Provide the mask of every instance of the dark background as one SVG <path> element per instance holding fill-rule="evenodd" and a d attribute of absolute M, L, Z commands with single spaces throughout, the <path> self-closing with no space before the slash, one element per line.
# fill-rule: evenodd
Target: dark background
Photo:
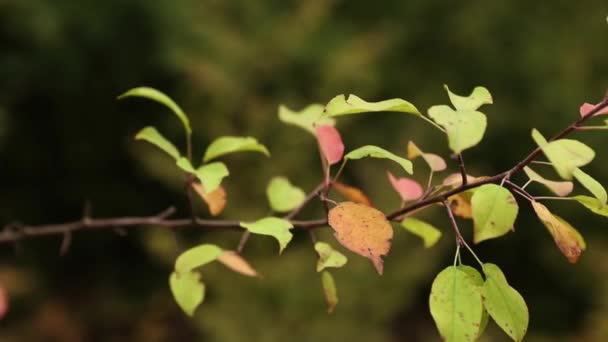
<path fill-rule="evenodd" d="M 267 182 L 273 175 L 284 175 L 303 188 L 311 190 L 321 177 L 315 143 L 308 134 L 277 121 L 279 103 L 297 110 L 312 102 L 325 103 L 337 94 L 351 92 L 371 101 L 402 96 L 422 109 L 448 102 L 442 84 L 463 95 L 479 84 L 491 90 L 496 104 L 484 108 L 490 123 L 483 143 L 463 154 L 471 175 L 493 175 L 513 165 L 534 147 L 529 131 L 534 127 L 548 136 L 575 120 L 581 102 L 598 102 L 608 88 L 608 6 L 605 1 L 386 1 L 382 2 L 325 0 L 289 1 L 0 0 L 0 224 L 19 222 L 31 224 L 62 222 L 79 218 L 88 200 L 94 216 L 150 215 L 176 204 L 182 217 L 188 214 L 180 176 L 173 163 L 156 149 L 131 138 L 143 126 L 154 125 L 176 142 L 184 140 L 179 122 L 159 105 L 141 100 L 115 101 L 116 96 L 137 85 L 155 86 L 173 97 L 189 113 L 194 129 L 194 156 L 201 156 L 207 143 L 221 135 L 255 135 L 273 153 L 270 160 L 251 153 L 226 157 L 232 175 L 224 181 L 230 198 L 223 218 L 249 220 L 268 214 L 264 193 Z M 132 228 L 125 237 L 108 230 L 76 234 L 68 255 L 59 256 L 60 236 L 0 245 L 0 280 L 11 296 L 11 311 L 0 323 L 0 341 L 332 341 L 439 341 L 426 302 L 434 275 L 452 262 L 453 236 L 442 210 L 431 209 L 422 216 L 445 231 L 440 244 L 429 250 L 398 227 L 383 277 L 378 277 L 368 261 L 350 253 L 348 266 L 335 272 L 341 302 L 332 316 L 327 316 L 314 254 L 306 234 L 298 234 L 280 258 L 272 238 L 253 237 L 244 254 L 265 278 L 252 280 L 235 274 L 216 264 L 203 268 L 208 297 L 191 320 L 174 303 L 166 283 L 175 257 L 183 248 L 206 241 L 231 249 L 238 243 L 239 232 L 204 233 L 190 227 L 176 233 L 157 227 Z M 527 341 L 605 341 L 608 337 L 608 242 L 606 221 L 571 203 L 552 202 L 547 205 L 580 229 L 589 245 L 578 264 L 569 265 L 523 200 L 515 233 L 475 247 L 483 261 L 497 263 L 528 302 L 531 319 Z M 374 143 L 403 156 L 410 138 L 426 151 L 449 155 L 445 138 L 431 126 L 411 116 L 390 113 L 341 118 L 338 125 L 348 149 Z M 381 210 L 392 210 L 399 204 L 384 175 L 389 163 L 373 160 L 350 163 L 343 179 L 364 189 Z M 605 132 L 574 135 L 597 149 L 597 158 L 584 169 L 602 183 L 608 183 Z M 507 341 L 507 337 L 492 323 L 482 341 Z M 304 213 L 314 219 L 323 213 L 317 205 Z M 416 164 L 417 179 L 425 180 L 424 166 Z M 542 174 L 555 179 L 553 170 L 539 167 Z M 533 185 L 530 190 L 541 196 L 546 190 Z M 468 236 L 471 223 L 460 221 Z M 333 242 L 327 229 L 320 236 Z M 464 262 L 475 265 L 467 254 Z"/>

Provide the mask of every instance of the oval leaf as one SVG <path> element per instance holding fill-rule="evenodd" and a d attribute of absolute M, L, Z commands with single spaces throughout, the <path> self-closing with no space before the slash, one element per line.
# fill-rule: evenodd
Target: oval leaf
<path fill-rule="evenodd" d="M 282 122 L 299 127 L 314 135 L 315 135 L 315 125 L 329 125 L 333 126 L 335 123 L 334 119 L 326 117 L 322 117 L 323 115 L 324 106 L 319 104 L 311 104 L 299 112 L 295 112 L 282 105 L 279 108 L 279 118 Z"/>
<path fill-rule="evenodd" d="M 581 169 L 577 168 L 572 173 L 575 179 L 576 179 L 588 190 L 595 196 L 598 201 L 599 206 L 602 207 L 605 205 L 608 200 L 608 195 L 604 187 L 597 181 L 589 175 L 584 172 Z"/>
<path fill-rule="evenodd" d="M 513 225 L 518 213 L 518 205 L 513 195 L 506 189 L 498 185 L 492 184 L 486 184 L 477 189 L 471 198 L 472 212 L 474 224 L 474 242 L 478 243 L 485 240 L 501 236 L 513 229 Z"/>
<path fill-rule="evenodd" d="M 485 114 L 474 110 L 459 110 L 455 111 L 448 106 L 444 105 L 430 107 L 427 114 L 438 124 L 444 128 L 448 137 L 448 141 L 450 149 L 457 154 L 466 149 L 476 146 L 482 139 L 486 130 L 487 122 Z"/>
<path fill-rule="evenodd" d="M 193 270 L 194 269 L 216 260 L 218 256 L 222 253 L 222 249 L 215 245 L 209 244 L 201 244 L 203 245 L 196 246 L 187 250 L 178 256 L 175 263 L 175 271 L 180 274 L 184 274 Z"/>
<path fill-rule="evenodd" d="M 266 147 L 258 142 L 255 138 L 251 137 L 224 136 L 216 139 L 208 146 L 203 159 L 205 163 L 210 160 L 231 153 L 249 151 L 259 152 L 267 156 L 271 156 Z"/>
<path fill-rule="evenodd" d="M 347 263 L 347 258 L 341 253 L 333 249 L 333 247 L 327 243 L 323 242 L 317 242 L 314 247 L 318 254 L 319 258 L 316 269 L 318 273 L 319 272 L 328 267 L 339 268 L 343 266 Z"/>
<path fill-rule="evenodd" d="M 527 306 L 522 296 L 513 288 L 508 283 L 504 275 L 497 265 L 486 263 L 483 267 L 486 279 L 482 289 L 483 303 L 489 314 L 502 330 L 510 336 L 515 341 L 522 341 L 526 333 L 529 320 L 529 315 Z"/>
<path fill-rule="evenodd" d="M 561 197 L 566 196 L 573 190 L 573 183 L 569 181 L 554 181 L 548 180 L 544 178 L 530 168 L 526 166 L 524 167 L 524 171 L 530 180 L 537 182 L 544 185 L 550 190 L 557 195 Z"/>
<path fill-rule="evenodd" d="M 587 164 L 593 160 L 595 156 L 595 152 L 588 146 L 578 141 L 569 139 L 561 139 L 550 142 L 547 142 L 546 140 L 538 130 L 533 129 L 532 136 L 537 145 L 540 147 L 545 155 L 562 179 L 570 180 L 572 179 L 574 170 Z"/>
<path fill-rule="evenodd" d="M 409 178 L 403 177 L 396 179 L 388 170 L 387 173 L 388 177 L 392 186 L 399 194 L 402 200 L 405 201 L 415 200 L 421 197 L 424 191 L 422 187 L 414 180 Z"/>
<path fill-rule="evenodd" d="M 325 107 L 325 113 L 329 116 L 336 116 L 369 112 L 389 111 L 390 112 L 402 112 L 421 116 L 421 114 L 418 109 L 411 103 L 402 99 L 396 98 L 378 102 L 368 102 L 363 100 L 355 95 L 352 94 L 346 99 L 345 95 L 339 95 L 330 100 Z"/>
<path fill-rule="evenodd" d="M 217 260 L 227 267 L 234 271 L 243 275 L 253 277 L 257 277 L 258 275 L 257 271 L 243 258 L 235 251 L 224 251 L 218 256 Z"/>
<path fill-rule="evenodd" d="M 118 99 L 122 99 L 128 97 L 140 97 L 152 100 L 162 104 L 167 107 L 179 118 L 183 125 L 187 134 L 190 135 L 192 131 L 189 120 L 187 116 L 183 111 L 170 97 L 158 90 L 153 88 L 147 87 L 138 87 L 130 90 L 119 96 Z"/>
<path fill-rule="evenodd" d="M 136 140 L 143 140 L 148 142 L 156 146 L 165 152 L 176 160 L 180 158 L 180 154 L 176 147 L 168 140 L 163 136 L 158 131 L 155 127 L 149 126 L 142 129 L 135 137 Z"/>
<path fill-rule="evenodd" d="M 276 212 L 285 212 L 290 211 L 297 207 L 305 200 L 306 196 L 303 190 L 292 185 L 286 177 L 274 177 L 269 183 L 266 190 L 266 194 L 271 207 Z"/>
<path fill-rule="evenodd" d="M 336 164 L 342 159 L 344 152 L 344 145 L 342 141 L 341 137 L 338 131 L 335 127 L 327 125 L 321 126 L 316 126 L 316 136 L 321 150 L 324 156 L 330 165 Z"/>
<path fill-rule="evenodd" d="M 328 314 L 331 314 L 335 308 L 338 302 L 337 289 L 334 280 L 332 276 L 327 270 L 322 273 L 322 285 L 328 306 Z"/>
<path fill-rule="evenodd" d="M 367 145 L 356 149 L 348 153 L 344 158 L 348 160 L 353 159 L 360 159 L 365 157 L 382 158 L 389 159 L 399 164 L 407 173 L 412 174 L 413 172 L 412 165 L 411 161 L 401 157 L 397 156 L 392 153 L 385 150 L 379 147 L 371 145 Z"/>
<path fill-rule="evenodd" d="M 173 272 L 170 276 L 169 282 L 171 290 L 175 300 L 182 310 L 189 316 L 193 316 L 196 309 L 204 300 L 205 291 L 205 287 L 200 278 L 201 277 L 199 272 L 187 272 L 183 273 Z"/>
<path fill-rule="evenodd" d="M 474 88 L 474 89 L 470 95 L 466 97 L 454 94 L 450 90 L 447 85 L 444 85 L 450 99 L 454 107 L 459 110 L 476 110 L 480 107 L 485 104 L 492 104 L 493 100 L 491 95 L 487 88 L 479 86 Z"/>
<path fill-rule="evenodd" d="M 274 237 L 278 241 L 280 248 L 280 254 L 291 240 L 293 235 L 290 231 L 294 226 L 289 221 L 274 217 L 267 217 L 251 223 L 245 223 L 241 222 L 240 226 L 255 234 L 266 235 Z"/>
<path fill-rule="evenodd" d="M 337 191 L 348 200 L 357 203 L 363 204 L 369 206 L 373 206 L 371 201 L 360 189 L 338 182 L 332 182 L 331 188 Z"/>
<path fill-rule="evenodd" d="M 383 272 L 383 263 L 382 256 L 386 255 L 390 250 L 391 240 L 393 236 L 393 229 L 383 213 L 378 210 L 368 206 L 351 202 L 342 202 L 330 210 L 328 216 L 328 223 L 334 229 L 336 237 L 340 244 L 353 252 L 368 258 L 372 261 L 377 271 L 381 275 Z"/>
<path fill-rule="evenodd" d="M 426 222 L 417 219 L 412 217 L 407 217 L 401 222 L 401 226 L 413 234 L 419 237 L 423 240 L 425 248 L 429 248 L 435 245 L 442 235 L 441 231 Z"/>
<path fill-rule="evenodd" d="M 226 192 L 224 188 L 220 186 L 212 192 L 206 192 L 202 184 L 192 183 L 192 187 L 196 192 L 203 200 L 207 204 L 209 211 L 212 216 L 216 216 L 222 213 L 226 205 Z"/>
<path fill-rule="evenodd" d="M 443 340 L 447 342 L 476 341 L 480 331 L 482 321 L 483 311 L 482 297 L 480 292 L 479 285 L 481 277 L 477 271 L 467 266 L 450 266 L 439 273 L 433 282 L 429 302 L 431 314 Z"/>
<path fill-rule="evenodd" d="M 567 222 L 561 218 L 553 214 L 543 205 L 537 202 L 533 201 L 532 204 L 534 210 L 539 218 L 552 236 L 557 246 L 570 263 L 576 263 L 578 260 L 582 252 L 586 247 L 585 241 L 579 232 Z"/>

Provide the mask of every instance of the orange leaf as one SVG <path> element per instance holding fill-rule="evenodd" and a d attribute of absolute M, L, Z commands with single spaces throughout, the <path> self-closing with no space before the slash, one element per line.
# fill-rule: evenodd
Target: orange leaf
<path fill-rule="evenodd" d="M 578 231 L 567 222 L 561 218 L 553 214 L 543 205 L 533 200 L 532 205 L 537 215 L 552 236 L 557 246 L 570 263 L 576 263 L 578 260 L 582 252 L 586 247 L 585 241 Z"/>
<path fill-rule="evenodd" d="M 226 196 L 226 192 L 224 188 L 220 186 L 215 190 L 209 193 L 206 193 L 202 184 L 198 183 L 193 183 L 192 186 L 194 189 L 205 202 L 207 205 L 212 216 L 216 216 L 220 214 L 224 210 L 227 201 Z"/>
<path fill-rule="evenodd" d="M 338 182 L 334 182 L 332 185 L 332 188 L 339 192 L 343 196 L 347 199 L 353 202 L 363 204 L 371 207 L 373 206 L 370 200 L 360 189 Z"/>
<path fill-rule="evenodd" d="M 380 276 L 383 272 L 383 262 L 382 257 L 389 252 L 393 235 L 393 229 L 383 213 L 377 209 L 361 204 L 350 202 L 342 202 L 330 210 L 328 216 L 328 223 L 334 229 L 337 240 L 345 247 L 353 252 L 370 259 L 373 263 Z"/>
<path fill-rule="evenodd" d="M 448 202 L 452 211 L 454 215 L 467 219 L 472 218 L 472 213 L 471 200 L 472 194 L 465 192 L 462 193 L 458 194 L 449 197 Z"/>
<path fill-rule="evenodd" d="M 335 127 L 328 125 L 322 125 L 316 127 L 316 134 L 319 145 L 323 153 L 330 166 L 338 162 L 342 159 L 344 152 L 344 145 L 342 141 L 341 137 L 339 133 Z"/>
<path fill-rule="evenodd" d="M 255 277 L 259 276 L 256 270 L 243 258 L 237 253 L 233 251 L 225 250 L 227 251 L 223 251 L 217 259 L 217 260 L 223 264 L 227 267 L 236 272 L 242 274 L 246 276 Z"/>

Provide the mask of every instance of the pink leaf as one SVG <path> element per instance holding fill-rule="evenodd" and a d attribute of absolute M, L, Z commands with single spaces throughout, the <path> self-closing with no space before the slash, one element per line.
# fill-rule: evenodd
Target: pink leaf
<path fill-rule="evenodd" d="M 580 114 L 581 116 L 585 116 L 598 106 L 589 103 L 585 103 L 581 105 L 580 110 Z M 604 114 L 608 114 L 608 107 L 605 108 L 594 115 L 595 116 Z"/>
<path fill-rule="evenodd" d="M 6 289 L 0 283 L 0 321 L 5 316 L 8 311 L 9 307 L 9 297 Z"/>
<path fill-rule="evenodd" d="M 388 170 L 387 173 L 388 177 L 393 187 L 400 195 L 403 201 L 414 200 L 420 198 L 423 194 L 423 188 L 415 181 L 411 179 L 403 177 L 404 178 L 395 178 Z"/>
<path fill-rule="evenodd" d="M 316 126 L 316 136 L 322 152 L 325 157 L 330 165 L 332 165 L 340 161 L 344 153 L 344 145 L 342 141 L 341 137 L 337 129 L 332 126 L 326 125 Z"/>

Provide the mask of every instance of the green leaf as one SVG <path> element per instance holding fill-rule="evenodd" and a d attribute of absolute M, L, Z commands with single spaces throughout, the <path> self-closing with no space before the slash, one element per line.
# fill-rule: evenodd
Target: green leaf
<path fill-rule="evenodd" d="M 169 281 L 170 287 L 175 300 L 182 310 L 189 316 L 193 316 L 196 309 L 204 300 L 205 291 L 205 287 L 200 278 L 201 276 L 199 272 L 189 272 L 181 273 L 173 272 L 170 276 Z"/>
<path fill-rule="evenodd" d="M 411 161 L 401 157 L 397 156 L 392 153 L 385 150 L 379 147 L 371 145 L 367 145 L 356 149 L 350 152 L 344 156 L 344 160 L 355 159 L 360 159 L 365 157 L 382 158 L 389 159 L 394 161 L 401 165 L 401 166 L 407 173 L 412 174 L 413 170 Z"/>
<path fill-rule="evenodd" d="M 597 198 L 600 208 L 604 206 L 608 200 L 608 195 L 604 187 L 600 183 L 577 167 L 571 174 L 587 189 Z"/>
<path fill-rule="evenodd" d="M 315 135 L 315 125 L 329 125 L 333 126 L 335 124 L 335 120 L 327 117 L 323 117 L 324 106 L 319 104 L 311 104 L 303 109 L 299 112 L 295 112 L 283 105 L 279 106 L 279 118 L 282 122 L 299 127 L 314 135 Z"/>
<path fill-rule="evenodd" d="M 147 126 L 140 131 L 135 137 L 136 140 L 143 140 L 148 142 L 156 146 L 165 152 L 176 160 L 180 158 L 180 154 L 176 147 L 160 133 L 158 131 L 155 127 Z"/>
<path fill-rule="evenodd" d="M 246 229 L 251 233 L 272 236 L 278 241 L 280 248 L 280 254 L 291 240 L 293 235 L 290 231 L 294 226 L 289 221 L 274 217 L 267 217 L 257 221 L 249 223 L 240 222 L 240 226 Z"/>
<path fill-rule="evenodd" d="M 485 114 L 474 110 L 454 110 L 446 105 L 440 105 L 429 108 L 428 112 L 430 117 L 438 124 L 444 128 L 448 137 L 449 148 L 456 153 L 460 153 L 464 150 L 477 145 L 482 139 L 486 130 L 487 122 Z"/>
<path fill-rule="evenodd" d="M 336 116 L 369 112 L 389 111 L 390 112 L 402 112 L 421 116 L 421 114 L 415 106 L 409 102 L 402 99 L 396 98 L 378 102 L 368 102 L 363 100 L 355 95 L 352 94 L 346 99 L 345 95 L 339 95 L 330 100 L 325 107 L 325 113 L 329 116 Z"/>
<path fill-rule="evenodd" d="M 222 252 L 222 249 L 215 245 L 209 244 L 201 244 L 203 245 L 196 246 L 187 250 L 178 256 L 175 263 L 175 271 L 180 274 L 183 274 L 191 271 L 194 269 L 216 260 Z"/>
<path fill-rule="evenodd" d="M 423 221 L 410 217 L 406 217 L 401 223 L 402 227 L 408 231 L 418 236 L 423 239 L 425 248 L 429 248 L 436 244 L 442 234 L 440 230 L 429 224 Z"/>
<path fill-rule="evenodd" d="M 544 178 L 530 168 L 526 166 L 523 170 L 529 178 L 531 180 L 539 183 L 545 186 L 554 193 L 559 196 L 566 196 L 572 191 L 573 187 L 573 183 L 569 181 L 554 181 L 548 180 Z"/>
<path fill-rule="evenodd" d="M 479 276 L 477 271 L 467 266 L 450 266 L 438 274 L 432 285 L 429 303 L 431 314 L 442 338 L 445 342 L 464 341 L 476 341 L 480 331 L 484 311 L 481 294 L 479 288 Z M 476 272 L 478 276 L 473 276 Z"/>
<path fill-rule="evenodd" d="M 486 279 L 482 289 L 482 294 L 484 301 L 484 305 L 490 315 L 502 330 L 510 336 L 515 341 L 522 341 L 526 333 L 529 320 L 529 315 L 527 306 L 522 296 L 513 288 L 508 283 L 504 275 L 497 265 L 487 263 L 483 266 Z"/>
<path fill-rule="evenodd" d="M 190 162 L 186 157 L 181 157 L 176 161 L 176 165 L 181 169 L 186 172 L 194 174 L 196 171 Z"/>
<path fill-rule="evenodd" d="M 570 197 L 570 198 L 576 201 L 584 206 L 591 211 L 599 215 L 608 217 L 608 206 L 604 205 L 600 205 L 597 199 L 592 197 L 581 195 Z"/>
<path fill-rule="evenodd" d="M 259 152 L 267 156 L 271 156 L 266 147 L 258 142 L 255 138 L 251 137 L 222 136 L 216 139 L 209 145 L 205 153 L 203 160 L 205 163 L 210 160 L 218 157 L 224 155 L 236 152 L 251 151 Z"/>
<path fill-rule="evenodd" d="M 221 162 L 215 162 L 206 164 L 196 169 L 194 173 L 204 186 L 205 193 L 209 193 L 217 189 L 221 183 L 223 179 L 229 175 L 229 172 L 225 164 Z"/>
<path fill-rule="evenodd" d="M 450 100 L 454 106 L 458 110 L 470 110 L 475 111 L 480 107 L 485 104 L 492 104 L 493 100 L 491 95 L 489 91 L 484 87 L 479 86 L 474 88 L 471 94 L 467 97 L 457 95 L 451 92 L 447 85 L 444 85 L 444 87 L 448 93 Z"/>
<path fill-rule="evenodd" d="M 153 88 L 147 87 L 138 87 L 130 90 L 119 96 L 118 99 L 122 99 L 128 97 L 140 97 L 149 99 L 157 102 L 162 104 L 167 107 L 179 118 L 183 125 L 188 136 L 192 132 L 189 120 L 186 114 L 182 110 L 170 97 L 158 90 Z"/>
<path fill-rule="evenodd" d="M 569 139 L 561 139 L 550 142 L 547 141 L 538 130 L 534 129 L 532 131 L 532 137 L 538 146 L 540 147 L 547 158 L 551 163 L 561 178 L 568 180 L 572 179 L 574 170 L 587 164 L 593 160 L 595 156 L 595 152 L 588 146 L 578 141 Z"/>
<path fill-rule="evenodd" d="M 276 212 L 285 212 L 290 211 L 297 207 L 305 200 L 306 196 L 303 190 L 292 185 L 286 177 L 274 177 L 269 183 L 266 190 L 266 194 L 271 207 Z"/>
<path fill-rule="evenodd" d="M 474 224 L 474 242 L 478 243 L 485 240 L 495 238 L 503 235 L 513 228 L 514 223 L 518 213 L 518 205 L 513 195 L 507 189 L 495 184 L 486 184 L 477 189 L 471 198 L 472 212 Z"/>
<path fill-rule="evenodd" d="M 328 303 L 328 314 L 332 313 L 338 303 L 337 289 L 334 280 L 332 276 L 327 270 L 322 273 L 322 284 L 327 303 Z"/>
<path fill-rule="evenodd" d="M 339 268 L 343 266 L 347 263 L 347 258 L 341 253 L 335 250 L 334 250 L 332 246 L 324 242 L 317 242 L 314 247 L 319 255 L 319 259 L 317 263 L 317 273 L 328 267 Z"/>

